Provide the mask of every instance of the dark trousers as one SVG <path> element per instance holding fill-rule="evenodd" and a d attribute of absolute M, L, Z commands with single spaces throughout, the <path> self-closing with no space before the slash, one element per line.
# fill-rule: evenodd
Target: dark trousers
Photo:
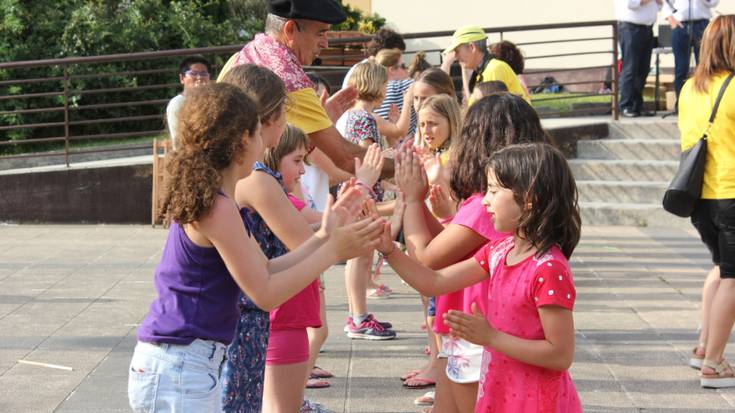
<path fill-rule="evenodd" d="M 620 75 L 620 110 L 626 109 L 640 113 L 643 109 L 643 99 L 642 94 L 650 68 L 651 56 L 653 44 L 653 35 L 652 26 L 641 25 L 625 22 L 618 22 L 618 36 L 622 54 L 622 69 Z"/>
<path fill-rule="evenodd" d="M 682 27 L 678 27 L 672 30 L 672 49 L 675 61 L 675 77 L 674 84 L 677 100 L 683 86 L 689 75 L 691 50 L 694 52 L 696 62 L 699 63 L 699 49 L 703 33 L 709 21 L 707 20 L 695 20 L 691 21 L 681 21 Z M 693 41 L 690 48 L 690 28 Z"/>

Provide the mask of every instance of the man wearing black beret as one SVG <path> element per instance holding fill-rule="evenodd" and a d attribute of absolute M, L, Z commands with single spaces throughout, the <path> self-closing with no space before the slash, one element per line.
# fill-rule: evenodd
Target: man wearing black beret
<path fill-rule="evenodd" d="M 303 69 L 303 65 L 310 65 L 323 49 L 328 46 L 327 32 L 332 25 L 346 20 L 346 15 L 340 5 L 334 0 L 266 0 L 268 12 L 265 24 L 265 33 L 257 34 L 255 38 L 229 59 L 220 73 L 218 81 L 232 68 L 242 64 L 257 64 L 271 69 L 285 82 L 290 102 L 287 111 L 287 122 L 300 128 L 309 135 L 310 140 L 332 160 L 341 169 L 354 173 L 354 157 L 362 158 L 366 150 L 342 138 L 334 125 L 334 121 L 353 105 L 357 93 L 351 88 L 342 89 L 323 103 L 316 94 L 314 87 Z M 392 161 L 385 160 L 383 176 L 393 176 Z"/>

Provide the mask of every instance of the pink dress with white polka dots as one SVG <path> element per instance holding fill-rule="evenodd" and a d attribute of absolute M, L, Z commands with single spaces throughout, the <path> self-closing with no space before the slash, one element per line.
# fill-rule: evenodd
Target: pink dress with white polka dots
<path fill-rule="evenodd" d="M 513 238 L 509 237 L 498 242 L 486 245 L 474 257 L 490 275 L 489 299 L 486 315 L 491 324 L 500 331 L 525 339 L 544 339 L 544 334 L 538 311 L 539 306 L 555 305 L 572 310 L 576 296 L 572 275 L 568 262 L 558 247 L 554 246 L 541 257 L 532 256 L 513 266 L 506 265 L 506 256 L 513 246 Z M 485 349 L 475 412 L 501 412 L 516 413 L 527 412 L 574 413 L 583 411 L 576 389 L 568 371 L 556 371 L 523 363 L 489 348 Z"/>

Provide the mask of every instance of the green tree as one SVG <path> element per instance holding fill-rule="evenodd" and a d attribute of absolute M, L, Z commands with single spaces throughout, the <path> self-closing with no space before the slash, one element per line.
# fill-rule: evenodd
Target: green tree
<path fill-rule="evenodd" d="M 263 27 L 264 5 L 263 0 L 172 0 L 33 0 L 0 0 L 0 62 L 54 58 L 214 46 L 243 43 Z M 154 61 L 70 66 L 68 72 L 73 76 L 167 68 L 169 72 L 140 75 L 89 76 L 71 81 L 71 106 L 85 106 L 102 103 L 170 98 L 178 89 L 176 69 L 181 58 L 168 58 Z M 63 105 L 63 95 L 38 98 L 0 101 L 0 125 L 59 122 L 63 121 L 63 112 L 21 114 L 7 114 L 2 111 L 56 107 Z M 102 118 L 162 114 L 163 106 L 142 106 L 73 111 L 72 120 L 81 121 Z M 0 95 L 13 95 L 63 90 L 62 81 L 56 80 L 48 82 L 0 85 Z M 63 76 L 63 67 L 46 67 L 37 69 L 0 70 L 0 80 L 7 79 L 57 78 Z M 0 140 L 63 136 L 63 127 L 0 131 Z M 171 87 L 128 92 L 123 98 L 113 93 L 80 93 L 85 90 L 165 84 L 172 83 Z M 120 124 L 74 125 L 72 136 L 114 132 L 120 128 Z M 161 129 L 161 121 L 151 120 L 124 126 L 126 131 Z M 207 56 L 215 65 L 222 64 L 223 56 Z"/>

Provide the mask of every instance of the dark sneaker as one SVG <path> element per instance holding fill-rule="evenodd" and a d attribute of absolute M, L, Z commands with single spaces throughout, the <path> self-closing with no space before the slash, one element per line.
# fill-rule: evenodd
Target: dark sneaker
<path fill-rule="evenodd" d="M 350 328 L 350 327 L 353 323 L 353 319 L 351 315 L 347 317 L 347 322 L 343 330 L 345 333 L 349 332 Z M 389 322 L 382 322 L 378 321 L 379 324 L 385 329 L 392 329 L 393 325 Z M 367 320 L 371 320 L 375 319 L 373 315 L 374 314 L 368 314 L 366 321 Z"/>
<path fill-rule="evenodd" d="M 349 320 L 347 336 L 354 339 L 379 340 L 388 340 L 393 339 L 397 336 L 394 330 L 387 329 L 371 316 L 370 316 L 359 325 L 355 325 L 353 321 Z"/>

